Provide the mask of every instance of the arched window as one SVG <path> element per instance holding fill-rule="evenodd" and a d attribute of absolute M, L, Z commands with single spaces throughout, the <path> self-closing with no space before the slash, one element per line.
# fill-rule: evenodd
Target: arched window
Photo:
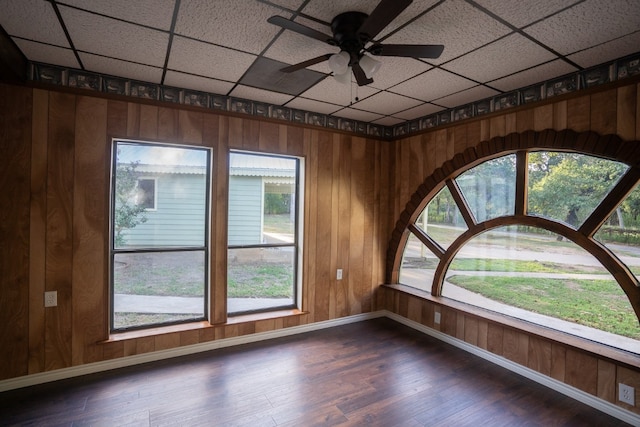
<path fill-rule="evenodd" d="M 636 161 L 608 147 L 609 155 L 593 150 L 589 153 L 574 150 L 541 148 L 529 134 L 530 147 L 494 153 L 484 159 L 472 159 L 439 183 L 429 178 L 416 195 L 427 194 L 412 212 L 405 212 L 406 223 L 398 222 L 396 229 L 403 228 L 392 258 L 392 276 L 399 283 L 440 296 L 501 313 L 636 353 L 640 353 L 640 289 L 637 284 L 640 272 L 640 175 Z M 442 170 L 452 170 L 452 164 L 442 166 Z M 478 148 L 471 154 L 484 151 Z"/>

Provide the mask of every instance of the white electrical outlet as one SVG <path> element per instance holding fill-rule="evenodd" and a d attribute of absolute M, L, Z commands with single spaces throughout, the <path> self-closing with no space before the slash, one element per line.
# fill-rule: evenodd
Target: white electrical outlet
<path fill-rule="evenodd" d="M 436 324 L 440 324 L 441 322 L 441 313 L 439 312 L 435 312 L 434 315 L 434 323 Z"/>
<path fill-rule="evenodd" d="M 44 306 L 47 307 L 53 307 L 57 306 L 57 291 L 48 291 L 44 293 Z"/>
<path fill-rule="evenodd" d="M 626 403 L 630 405 L 635 406 L 635 388 L 622 383 L 619 383 L 619 401 Z"/>
<path fill-rule="evenodd" d="M 336 279 L 338 280 L 342 280 L 343 276 L 343 270 L 341 269 L 337 269 Z"/>

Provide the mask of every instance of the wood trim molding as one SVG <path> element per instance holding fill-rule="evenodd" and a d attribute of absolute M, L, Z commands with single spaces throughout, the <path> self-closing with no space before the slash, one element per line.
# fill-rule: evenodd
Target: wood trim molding
<path fill-rule="evenodd" d="M 592 131 L 578 132 L 571 130 L 558 131 L 550 129 L 539 131 L 527 131 L 489 139 L 465 150 L 463 163 L 458 155 L 445 162 L 428 177 L 424 181 L 410 199 L 415 203 L 409 203 L 401 214 L 392 233 L 387 254 L 387 268 L 386 277 L 387 283 L 398 283 L 399 271 L 404 248 L 408 239 L 411 221 L 416 216 L 416 206 L 424 206 L 426 199 L 434 194 L 433 190 L 454 179 L 462 173 L 485 160 L 489 160 L 498 156 L 514 153 L 518 156 L 518 187 L 521 191 L 525 183 L 523 164 L 528 151 L 539 150 L 571 151 L 601 157 L 626 163 L 630 166 L 629 177 L 622 180 L 612 196 L 619 201 L 634 187 L 629 181 L 638 176 L 638 168 L 640 161 L 640 141 L 626 142 L 616 135 L 601 135 Z M 592 238 L 592 231 L 586 236 L 582 229 L 577 231 L 553 221 L 529 217 L 521 213 L 516 215 L 498 218 L 470 226 L 446 251 L 437 267 L 432 289 L 432 295 L 440 295 L 442 279 L 454 255 L 465 243 L 479 232 L 502 225 L 525 224 L 537 226 L 550 230 L 566 237 L 595 256 L 616 279 L 628 297 L 637 317 L 640 319 L 640 290 L 634 275 L 605 247 Z M 589 224 L 599 221 L 593 214 Z M 524 210 L 524 201 L 515 196 Z M 606 210 L 602 208 L 598 211 L 602 215 Z M 607 197 L 606 201 L 610 203 L 614 201 Z"/>

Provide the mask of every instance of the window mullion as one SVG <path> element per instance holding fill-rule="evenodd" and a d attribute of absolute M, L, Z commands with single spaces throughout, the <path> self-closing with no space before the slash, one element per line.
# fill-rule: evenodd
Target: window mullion
<path fill-rule="evenodd" d="M 466 224 L 469 228 L 473 227 L 476 223 L 473 215 L 457 184 L 452 180 L 446 180 L 446 184 Z"/>
<path fill-rule="evenodd" d="M 516 174 L 515 197 L 515 210 L 514 208 L 515 215 L 525 215 L 527 210 L 528 175 L 528 153 L 525 151 L 520 151 L 516 153 Z"/>
<path fill-rule="evenodd" d="M 634 188 L 640 178 L 640 168 L 636 167 L 632 167 L 627 172 L 607 195 L 591 214 L 584 222 L 578 231 L 587 236 L 591 237 L 617 208 L 618 206 Z"/>

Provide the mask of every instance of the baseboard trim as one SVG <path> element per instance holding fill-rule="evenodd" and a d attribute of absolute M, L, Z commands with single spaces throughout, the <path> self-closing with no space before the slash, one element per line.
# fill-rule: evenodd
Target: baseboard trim
<path fill-rule="evenodd" d="M 472 345 L 464 341 L 428 327 L 389 311 L 383 310 L 383 315 L 397 322 L 405 325 L 484 359 L 547 387 L 621 420 L 634 426 L 640 426 L 640 416 L 616 405 L 601 399 L 526 367 L 494 354 L 481 348 Z"/>
<path fill-rule="evenodd" d="M 116 369 L 151 362 L 223 348 L 289 336 L 363 321 L 381 317 L 385 317 L 459 348 L 570 397 L 632 425 L 640 427 L 640 416 L 608 402 L 516 363 L 456 338 L 386 310 L 366 313 L 271 331 L 224 339 L 142 354 L 39 373 L 0 381 L 0 392 Z"/>
<path fill-rule="evenodd" d="M 345 317 L 282 329 L 229 338 L 141 354 L 65 368 L 0 381 L 0 392 L 86 375 L 151 362 L 213 350 L 228 347 L 251 343 L 308 332 L 362 321 L 385 316 L 385 312 L 379 311 Z"/>

